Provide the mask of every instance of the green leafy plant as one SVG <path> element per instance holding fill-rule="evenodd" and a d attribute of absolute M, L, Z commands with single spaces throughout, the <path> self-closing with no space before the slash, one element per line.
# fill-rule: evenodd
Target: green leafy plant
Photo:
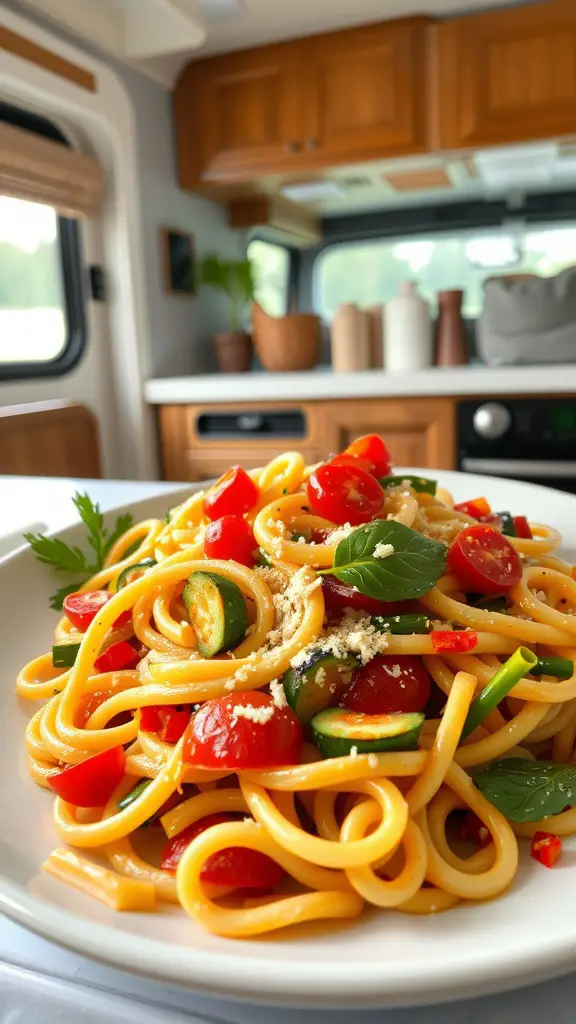
<path fill-rule="evenodd" d="M 392 520 L 377 520 L 358 528 L 339 543 L 336 550 L 333 568 L 321 571 L 323 575 L 331 574 L 346 584 L 354 586 L 363 594 L 381 600 L 394 601 L 420 597 L 434 586 L 444 571 L 446 560 L 446 548 L 441 544 L 424 537 L 407 526 Z M 376 552 L 379 545 L 393 545 L 394 551 L 386 557 L 379 557 Z"/>
<path fill-rule="evenodd" d="M 255 283 L 252 263 L 249 259 L 237 260 L 226 260 L 215 254 L 209 254 L 200 261 L 197 268 L 197 284 L 211 287 L 227 296 L 229 302 L 230 328 L 232 332 L 239 330 L 243 309 L 254 299 Z"/>
<path fill-rule="evenodd" d="M 88 529 L 87 542 L 93 551 L 87 554 L 76 546 L 70 546 L 57 537 L 29 533 L 24 535 L 24 539 L 28 542 L 39 560 L 53 567 L 57 571 L 82 577 L 74 582 L 59 589 L 50 598 L 50 607 L 61 611 L 64 599 L 67 595 L 76 591 L 88 579 L 103 568 L 105 558 L 115 542 L 132 525 L 133 517 L 128 513 L 118 517 L 114 527 L 111 531 L 104 527 L 103 516 L 98 504 L 92 502 L 88 495 L 76 492 L 72 500 L 82 521 Z"/>
<path fill-rule="evenodd" d="M 561 812 L 565 807 L 576 805 L 576 766 L 551 762 L 536 762 L 519 758 L 508 758 L 493 763 L 484 769 L 473 774 L 473 780 L 488 801 L 509 819 L 516 822 L 531 822 Z"/>

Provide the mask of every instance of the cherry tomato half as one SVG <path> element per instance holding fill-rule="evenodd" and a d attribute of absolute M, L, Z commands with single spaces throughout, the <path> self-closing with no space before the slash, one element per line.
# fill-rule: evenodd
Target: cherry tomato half
<path fill-rule="evenodd" d="M 460 531 L 448 552 L 447 559 L 448 567 L 458 578 L 466 590 L 479 593 L 495 593 L 504 591 L 516 585 L 522 577 L 522 565 L 519 555 L 504 535 L 490 525 L 477 524 Z"/>
<path fill-rule="evenodd" d="M 283 879 L 285 872 L 276 862 L 261 852 L 241 847 L 230 847 L 217 852 L 208 858 L 201 871 L 200 878 L 204 882 L 236 889 L 273 889 Z M 233 820 L 230 816 L 222 813 L 215 813 L 193 823 L 169 840 L 162 857 L 161 867 L 165 870 L 175 872 L 182 856 L 191 842 L 210 827 Z"/>
<path fill-rule="evenodd" d="M 302 726 L 291 708 L 277 708 L 271 696 L 257 691 L 234 694 L 205 702 L 193 717 L 185 735 L 183 750 L 183 761 L 205 767 L 240 769 L 278 767 L 300 763 L 302 743 Z"/>
<path fill-rule="evenodd" d="M 430 697 L 431 689 L 431 679 L 420 659 L 416 656 L 402 655 L 377 655 L 365 665 L 355 670 L 351 686 L 341 702 L 342 706 L 354 711 L 372 715 L 376 715 L 400 712 L 420 712 L 426 705 Z"/>
<path fill-rule="evenodd" d="M 347 523 L 358 525 L 374 519 L 382 509 L 384 501 L 384 493 L 378 481 L 362 469 L 347 465 L 323 464 L 309 478 L 307 484 L 307 493 L 313 512 L 339 525 Z"/>
<path fill-rule="evenodd" d="M 341 617 L 342 613 L 347 607 L 357 611 L 364 611 L 371 615 L 397 615 L 407 613 L 417 609 L 417 602 L 409 600 L 394 602 L 388 602 L 368 597 L 353 587 L 345 584 L 333 576 L 325 576 L 322 580 L 322 589 L 328 617 Z"/>
<path fill-rule="evenodd" d="M 120 641 L 107 648 L 95 661 L 94 667 L 97 672 L 103 673 L 135 668 L 140 659 L 140 655 L 131 644 L 126 641 Z"/>
<path fill-rule="evenodd" d="M 225 515 L 243 514 L 253 507 L 258 500 L 259 494 L 258 488 L 247 472 L 238 465 L 228 470 L 207 493 L 204 502 L 204 511 L 207 517 L 214 521 Z"/>
<path fill-rule="evenodd" d="M 346 448 L 344 454 L 353 456 L 370 464 L 370 472 L 375 476 L 380 478 L 390 474 L 392 465 L 391 457 L 386 445 L 380 436 L 375 434 L 368 434 L 357 439 Z"/>
<path fill-rule="evenodd" d="M 329 459 L 329 464 L 334 465 L 343 466 L 341 465 L 351 466 L 355 468 L 359 468 L 372 475 L 372 463 L 368 460 L 358 458 L 350 454 L 344 452 Z"/>
<path fill-rule="evenodd" d="M 73 626 L 84 633 L 92 621 L 112 596 L 108 591 L 102 590 L 95 591 L 77 592 L 68 595 L 64 598 L 63 609 L 66 616 Z"/>
<path fill-rule="evenodd" d="M 65 801 L 79 807 L 99 807 L 105 805 L 115 789 L 124 776 L 126 759 L 123 747 L 119 746 L 99 753 L 78 764 L 67 767 L 63 771 L 48 777 L 48 785 Z"/>
<path fill-rule="evenodd" d="M 258 548 L 250 526 L 242 516 L 236 515 L 226 515 L 211 522 L 206 529 L 203 546 L 204 552 L 207 558 L 234 560 L 251 568 L 255 563 L 254 553 Z"/>

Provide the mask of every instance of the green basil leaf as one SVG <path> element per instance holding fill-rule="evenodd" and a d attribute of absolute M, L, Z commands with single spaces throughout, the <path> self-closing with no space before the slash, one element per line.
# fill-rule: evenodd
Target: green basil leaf
<path fill-rule="evenodd" d="M 332 574 L 345 583 L 354 587 L 367 596 L 382 600 L 394 601 L 419 597 L 429 592 L 445 570 L 447 549 L 441 544 L 424 537 L 408 527 L 393 520 L 376 520 L 355 530 L 337 545 L 333 569 L 324 570 L 323 574 Z M 375 557 L 374 552 L 378 544 L 391 544 L 395 551 L 386 558 Z"/>
<path fill-rule="evenodd" d="M 428 493 L 435 496 L 437 488 L 437 481 L 432 479 L 411 475 L 388 476 L 380 479 L 379 481 L 382 487 L 392 486 L 396 487 L 402 485 L 404 481 L 409 482 L 416 493 Z"/>
<path fill-rule="evenodd" d="M 475 783 L 487 800 L 491 803 L 509 819 L 516 822 L 531 822 L 561 812 L 568 805 L 576 805 L 576 766 L 549 762 L 538 762 L 517 758 L 510 758 L 495 762 L 472 776 Z"/>

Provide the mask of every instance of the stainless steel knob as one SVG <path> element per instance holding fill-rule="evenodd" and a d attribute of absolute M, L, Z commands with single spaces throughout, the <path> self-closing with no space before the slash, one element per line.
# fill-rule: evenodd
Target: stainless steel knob
<path fill-rule="evenodd" d="M 476 431 L 481 437 L 489 439 L 497 439 L 503 436 L 509 429 L 512 422 L 512 418 L 510 412 L 504 405 L 494 402 L 489 402 L 478 407 L 474 413 L 473 418 L 473 424 Z"/>

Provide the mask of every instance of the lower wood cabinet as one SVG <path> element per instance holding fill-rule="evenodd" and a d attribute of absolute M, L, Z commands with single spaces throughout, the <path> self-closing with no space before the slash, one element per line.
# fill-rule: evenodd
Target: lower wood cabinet
<path fill-rule="evenodd" d="M 375 431 L 384 437 L 397 465 L 455 469 L 455 416 L 456 400 L 452 398 L 362 399 L 314 402 L 234 403 L 227 405 L 181 405 L 159 406 L 158 413 L 162 474 L 164 480 L 197 481 L 217 477 L 233 463 L 252 468 L 262 465 L 284 450 L 298 449 L 311 464 L 345 448 L 355 437 Z M 266 431 L 266 416 L 272 412 L 302 412 L 303 426 L 299 434 L 269 435 Z M 202 428 L 207 416 L 216 414 L 229 414 L 238 420 L 238 430 L 231 435 L 206 434 Z M 252 432 L 248 429 L 252 421 L 255 427 Z"/>

